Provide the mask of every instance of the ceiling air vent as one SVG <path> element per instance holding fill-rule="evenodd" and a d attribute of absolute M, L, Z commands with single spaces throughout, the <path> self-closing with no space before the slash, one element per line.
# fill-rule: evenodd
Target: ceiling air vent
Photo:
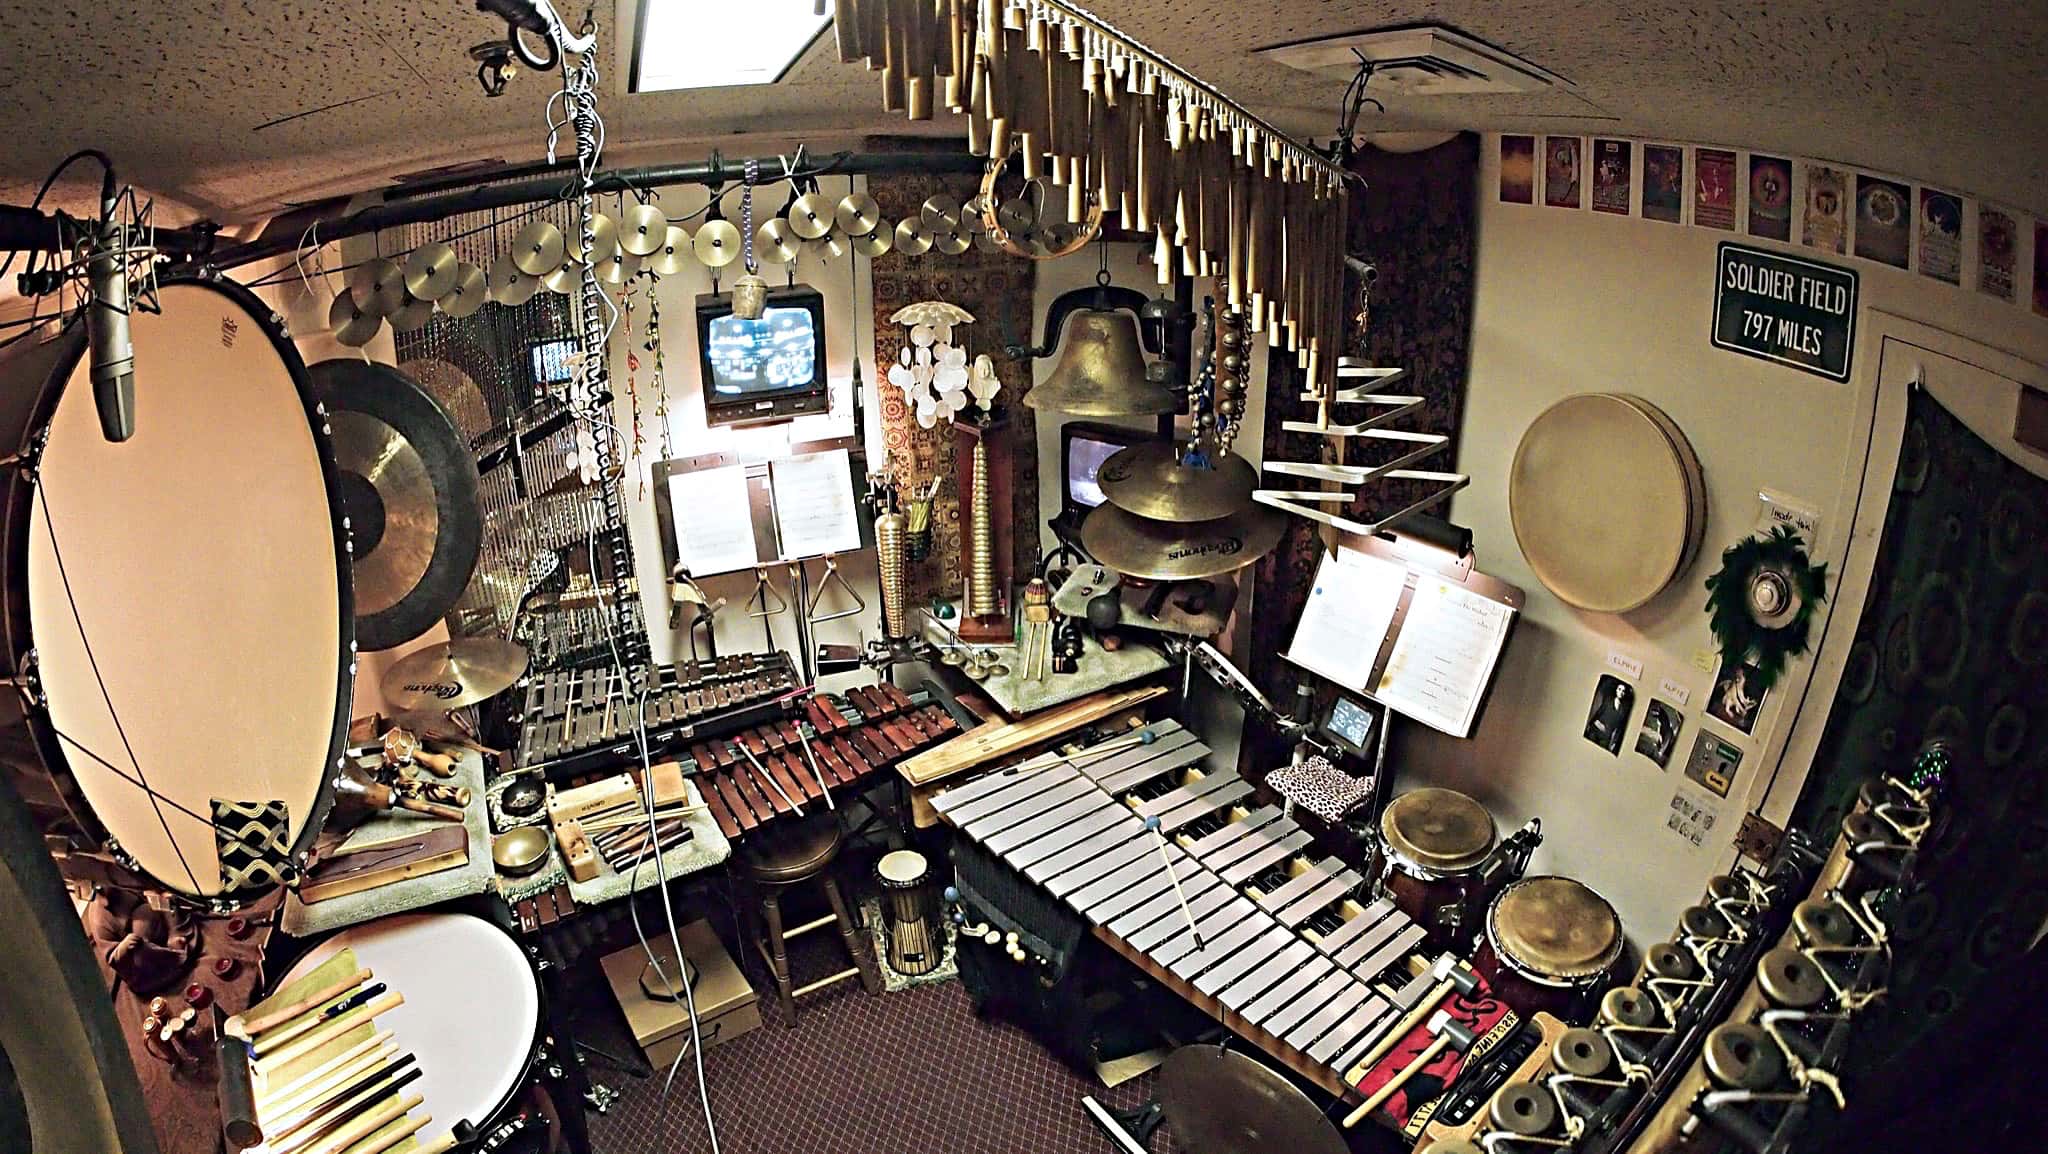
<path fill-rule="evenodd" d="M 1529 93 L 1568 83 L 1562 77 L 1469 36 L 1438 25 L 1362 32 L 1262 49 L 1256 54 L 1302 71 L 1348 80 L 1357 73 L 1361 58 L 1374 64 L 1372 88 L 1410 96 Z"/>

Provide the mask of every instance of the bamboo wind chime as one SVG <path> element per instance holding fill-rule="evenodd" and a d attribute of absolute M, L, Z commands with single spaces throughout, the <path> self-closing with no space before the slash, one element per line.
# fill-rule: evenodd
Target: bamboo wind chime
<path fill-rule="evenodd" d="M 1043 179 L 1068 191 L 1068 219 L 1080 222 L 1093 204 L 1116 211 L 1124 229 L 1152 235 L 1162 285 L 1179 273 L 1220 278 L 1226 304 L 1274 347 L 1288 347 L 1320 397 L 1331 395 L 1341 341 L 1346 184 L 1338 167 L 1085 10 L 1059 0 L 834 0 L 839 57 L 881 72 L 884 107 L 923 121 L 939 106 L 968 117 L 969 149 L 999 166 L 1016 152 L 1025 180 Z"/>

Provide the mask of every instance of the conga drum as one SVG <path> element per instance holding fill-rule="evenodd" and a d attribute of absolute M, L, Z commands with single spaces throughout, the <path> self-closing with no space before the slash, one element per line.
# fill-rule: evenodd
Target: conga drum
<path fill-rule="evenodd" d="M 1420 788 L 1396 797 L 1383 812 L 1380 827 L 1379 892 L 1428 931 L 1430 948 L 1464 950 L 1472 937 L 1477 912 L 1484 908 L 1486 867 L 1498 841 L 1492 815 L 1476 800 L 1460 792 L 1439 788 Z"/>
<path fill-rule="evenodd" d="M 1523 879 L 1506 887 L 1490 906 L 1474 967 L 1501 999 L 1526 1017 L 1543 1010 L 1570 1024 L 1582 1025 L 1589 1021 L 1600 996 L 1615 979 L 1625 944 L 1618 915 L 1602 897 L 1581 883 L 1565 877 L 1543 876 Z"/>
<path fill-rule="evenodd" d="M 937 968 L 943 959 L 944 939 L 930 867 L 925 856 L 913 850 L 897 850 L 884 855 L 876 865 L 876 881 L 880 890 L 889 966 L 901 975 L 912 976 L 926 974 Z"/>

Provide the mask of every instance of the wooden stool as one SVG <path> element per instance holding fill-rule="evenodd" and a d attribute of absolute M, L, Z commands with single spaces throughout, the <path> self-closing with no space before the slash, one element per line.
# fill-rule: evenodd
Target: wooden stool
<path fill-rule="evenodd" d="M 857 976 L 869 994 L 881 992 L 880 975 L 862 940 L 861 932 L 835 880 L 826 871 L 844 843 L 835 815 L 817 819 L 772 827 L 755 834 L 736 857 L 735 866 L 741 879 L 756 891 L 759 911 L 748 910 L 765 923 L 765 938 L 757 932 L 749 934 L 774 975 L 787 1027 L 795 1027 L 795 998 Z M 787 940 L 836 922 L 852 964 L 849 968 L 798 988 L 792 986 L 786 948 Z M 832 914 L 786 930 L 780 904 L 784 891 L 815 878 L 820 882 Z"/>

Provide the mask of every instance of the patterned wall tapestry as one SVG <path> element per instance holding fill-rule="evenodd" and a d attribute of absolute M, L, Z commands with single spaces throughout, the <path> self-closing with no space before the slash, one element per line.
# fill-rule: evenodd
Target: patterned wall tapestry
<path fill-rule="evenodd" d="M 996 404 L 1022 416 L 1008 424 L 1012 460 L 1017 462 L 1010 510 L 995 510 L 996 517 L 1014 519 L 1015 574 L 1028 574 L 1038 561 L 1038 496 L 1035 424 L 1019 401 L 1030 383 L 1029 362 L 1009 362 L 1000 353 L 1005 340 L 1029 340 L 1035 270 L 1033 263 L 998 252 L 970 251 L 950 257 L 933 250 L 912 258 L 892 251 L 873 261 L 872 276 L 876 342 L 874 366 L 886 449 L 893 461 L 909 461 L 916 480 L 946 476 L 932 511 L 934 542 L 929 558 L 910 567 L 909 594 L 913 602 L 960 594 L 962 506 L 952 483 L 954 435 L 943 425 L 921 429 L 902 391 L 882 377 L 903 346 L 908 331 L 888 319 L 903 306 L 926 300 L 942 300 L 967 310 L 977 321 L 956 331 L 955 342 L 964 341 L 969 358 L 986 352 L 995 360 L 1002 385 Z M 914 218 L 927 198 L 943 192 L 963 201 L 978 192 L 978 177 L 970 174 L 911 174 L 871 177 L 867 186 L 886 222 Z"/>
<path fill-rule="evenodd" d="M 1831 841 L 1861 782 L 1883 769 L 1901 769 L 1924 740 L 1943 737 L 1959 754 L 1946 800 L 1950 825 L 1921 867 L 1926 886 L 1894 918 L 1896 957 L 1889 996 L 1860 1016 L 1845 1083 L 1852 1086 L 1894 1055 L 1916 1062 L 1915 1047 L 1977 993 L 2037 1020 L 2042 1008 L 2019 994 L 2004 974 L 2048 916 L 2048 483 L 2003 457 L 1927 394 L 1914 391 L 1897 478 L 1865 607 L 1828 725 L 1792 822 Z M 1990 1038 L 1979 1037 L 1968 1078 L 1981 1081 Z M 1961 1121 L 1952 1099 L 1938 1108 L 1949 1126 Z M 1902 1086 L 1924 1081 L 1914 1069 L 1897 1071 Z"/>
<path fill-rule="evenodd" d="M 1353 186 L 1348 251 L 1378 267 L 1368 317 L 1360 314 L 1357 277 L 1351 275 L 1345 353 L 1378 365 L 1408 368 L 1399 390 L 1424 395 L 1427 405 L 1401 427 L 1453 433 L 1452 445 L 1417 467 L 1449 468 L 1466 388 L 1471 330 L 1479 138 L 1467 133 L 1436 148 L 1406 155 L 1366 149 L 1351 165 L 1367 182 L 1363 191 Z M 1279 656 L 1289 644 L 1321 551 L 1321 541 L 1308 521 L 1295 517 L 1287 539 L 1255 568 L 1251 675 L 1275 701 L 1291 701 L 1295 670 Z M 1263 451 L 1266 459 L 1318 460 L 1328 441 L 1280 430 L 1284 419 L 1313 419 L 1313 406 L 1299 401 L 1301 379 L 1291 354 L 1276 351 L 1269 360 Z M 1393 484 L 1366 486 L 1350 515 L 1368 519 L 1381 510 L 1398 508 L 1419 496 Z M 1379 464 L 1386 450 L 1353 438 L 1346 463 Z M 1270 764 L 1263 733 L 1244 743 L 1247 763 Z"/>

